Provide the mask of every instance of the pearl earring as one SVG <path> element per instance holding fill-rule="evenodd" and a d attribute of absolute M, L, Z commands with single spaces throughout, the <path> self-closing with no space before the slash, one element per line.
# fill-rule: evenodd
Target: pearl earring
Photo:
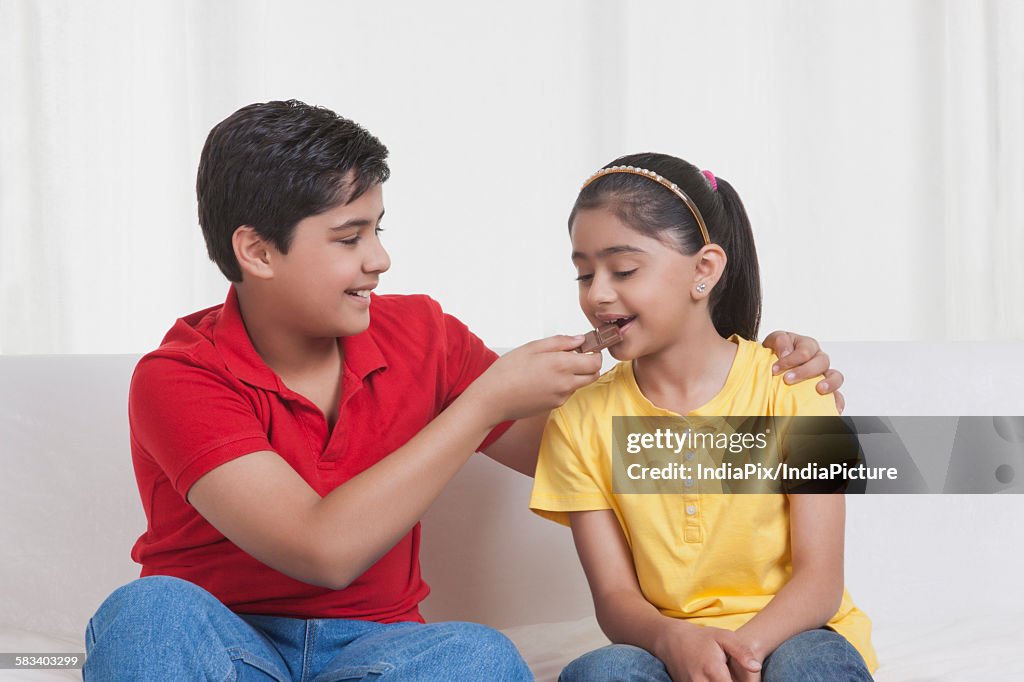
<path fill-rule="evenodd" d="M 707 288 L 707 287 L 706 283 L 702 282 L 696 286 L 696 291 L 700 294 L 704 294 Z"/>

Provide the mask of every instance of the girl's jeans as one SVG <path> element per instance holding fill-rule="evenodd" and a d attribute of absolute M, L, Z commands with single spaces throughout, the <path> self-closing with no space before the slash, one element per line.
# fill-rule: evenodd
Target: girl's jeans
<path fill-rule="evenodd" d="M 870 682 L 872 678 L 861 656 L 844 637 L 826 627 L 800 633 L 783 642 L 762 664 L 761 682 Z M 660 660 L 642 648 L 626 645 L 610 645 L 578 657 L 562 671 L 559 682 L 672 682 L 665 667 Z"/>

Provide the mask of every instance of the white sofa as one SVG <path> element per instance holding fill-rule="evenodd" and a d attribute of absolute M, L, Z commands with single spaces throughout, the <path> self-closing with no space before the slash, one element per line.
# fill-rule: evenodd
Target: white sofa
<path fill-rule="evenodd" d="M 137 577 L 138 569 L 127 553 L 145 526 L 129 458 L 125 402 L 135 356 L 0 356 L 0 652 L 83 652 L 82 630 L 91 613 L 114 588 Z M 1013 495 L 849 496 L 846 582 L 857 603 L 872 616 L 881 664 L 879 681 L 1024 679 L 1022 620 L 1024 612 L 1024 497 Z M 424 519 L 423 568 L 433 592 L 423 607 L 428 619 L 476 620 L 502 629 L 517 643 L 540 680 L 554 680 L 561 666 L 578 654 L 605 642 L 593 619 L 590 597 L 567 531 L 527 512 L 530 481 L 478 455 L 457 477 Z M 1024 415 L 1024 397 L 1018 384 L 1024 376 L 1024 344 L 982 344 L 826 343 L 826 348 L 847 377 L 848 414 L 901 415 Z M 0 680 L 77 680 L 79 671 L 0 670 Z M 1004 454 L 1024 479 L 1024 444 L 1016 443 Z"/>

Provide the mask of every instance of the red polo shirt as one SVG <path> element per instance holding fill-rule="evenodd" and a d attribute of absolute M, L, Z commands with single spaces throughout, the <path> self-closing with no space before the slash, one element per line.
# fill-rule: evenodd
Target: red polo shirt
<path fill-rule="evenodd" d="M 142 565 L 141 575 L 172 575 L 204 587 L 235 612 L 306 618 L 344 618 L 391 622 L 422 619 L 417 605 L 430 591 L 419 575 L 419 523 L 366 572 L 343 590 L 332 590 L 297 581 L 255 560 L 219 533 L 186 500 L 187 491 L 203 475 L 229 460 L 264 449 L 281 455 L 321 497 L 395 451 L 431 421 L 498 357 L 478 338 L 428 296 L 372 296 L 369 329 L 357 335 L 341 338 L 344 363 L 338 421 L 330 431 L 322 412 L 306 398 L 288 389 L 255 351 L 247 334 L 233 286 L 225 303 L 178 320 L 157 349 L 140 360 L 130 385 L 129 410 L 132 458 L 149 527 L 132 548 L 132 558 Z M 508 424 L 495 429 L 484 443 L 494 442 Z"/>

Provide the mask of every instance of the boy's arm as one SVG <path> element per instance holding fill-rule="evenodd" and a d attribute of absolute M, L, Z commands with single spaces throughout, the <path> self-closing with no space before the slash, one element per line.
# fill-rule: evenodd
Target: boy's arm
<path fill-rule="evenodd" d="M 593 596 L 597 618 L 602 629 L 612 642 L 630 644 L 643 648 L 660 659 L 674 680 L 702 679 L 729 682 L 731 678 L 726 656 L 746 662 L 754 672 L 761 670 L 752 651 L 730 631 L 711 627 L 703 627 L 662 615 L 643 595 L 637 579 L 630 550 L 613 511 L 605 509 L 570 513 L 570 521 L 577 550 Z"/>
<path fill-rule="evenodd" d="M 843 373 L 830 368 L 830 359 L 820 348 L 819 344 L 814 338 L 784 331 L 774 331 L 765 338 L 762 345 L 772 350 L 780 359 L 773 368 L 773 375 L 785 372 L 784 381 L 788 384 L 794 384 L 822 374 L 824 378 L 816 384 L 816 391 L 823 395 L 834 393 L 836 406 L 841 414 L 845 407 L 845 398 L 838 390 L 844 383 Z"/>
<path fill-rule="evenodd" d="M 580 344 L 574 337 L 555 337 L 527 344 L 501 357 L 446 409 L 412 439 L 389 456 L 321 498 L 280 456 L 268 451 L 255 452 L 230 461 L 206 473 L 188 490 L 187 499 L 220 533 L 257 559 L 294 579 L 335 589 L 343 588 L 369 568 L 414 526 L 429 506 L 492 428 L 502 422 L 548 410 L 562 403 L 576 389 L 596 379 L 600 359 L 564 351 Z"/>
<path fill-rule="evenodd" d="M 844 558 L 845 497 L 840 494 L 798 494 L 789 496 L 793 576 L 762 611 L 736 631 L 761 661 L 787 639 L 798 633 L 823 626 L 837 612 L 842 599 L 844 587 Z"/>
<path fill-rule="evenodd" d="M 811 337 L 776 330 L 766 338 L 762 345 L 771 349 L 781 358 L 777 364 L 778 369 L 774 374 L 781 372 L 793 373 L 792 378 L 784 378 L 787 384 L 797 383 L 808 378 L 824 374 L 824 379 L 817 384 L 817 391 L 822 394 L 834 393 L 837 409 L 842 412 L 846 400 L 838 390 L 844 382 L 844 376 L 837 370 L 829 368 L 829 357 L 820 348 L 816 340 Z M 546 412 L 529 418 L 519 420 L 491 445 L 484 449 L 484 453 L 496 461 L 517 471 L 532 477 L 535 473 L 540 442 L 548 416 Z"/>
<path fill-rule="evenodd" d="M 492 444 L 484 448 L 483 452 L 496 461 L 532 478 L 535 474 L 539 450 L 542 437 L 550 412 L 545 411 L 536 415 L 518 420 Z"/>

